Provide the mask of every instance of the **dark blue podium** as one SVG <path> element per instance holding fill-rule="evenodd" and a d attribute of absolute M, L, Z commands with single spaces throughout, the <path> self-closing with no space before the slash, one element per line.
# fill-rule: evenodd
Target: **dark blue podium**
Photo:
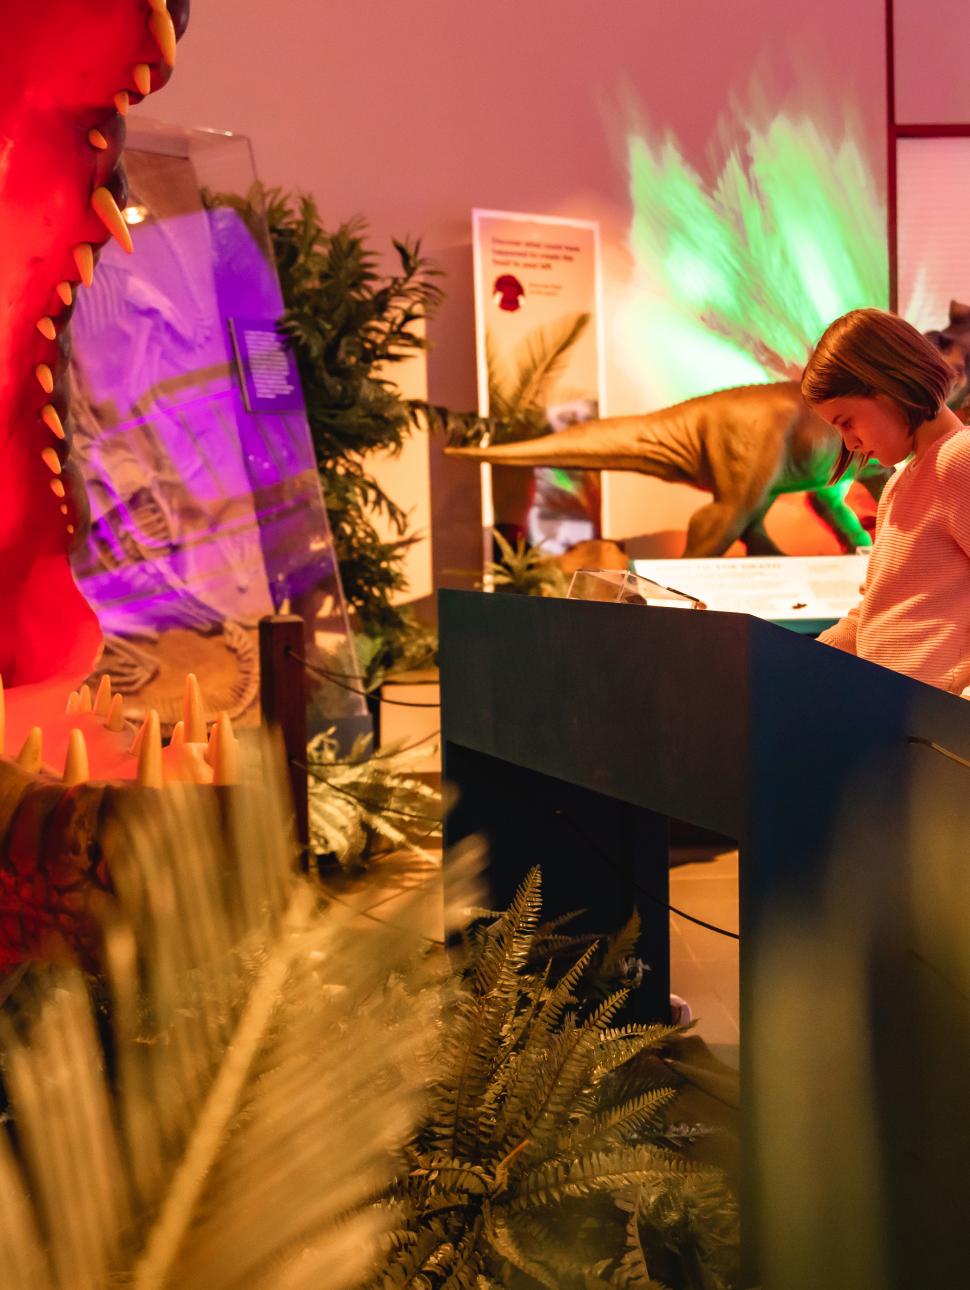
<path fill-rule="evenodd" d="M 776 1084 L 809 1090 L 821 1140 L 844 1112 L 848 1085 L 839 1078 L 840 1039 L 820 1067 L 828 1021 L 842 1005 L 821 970 L 818 996 L 807 1013 L 813 965 L 852 961 L 860 1022 L 852 1028 L 863 1050 L 883 1195 L 880 1204 L 893 1287 L 970 1285 L 970 1115 L 970 971 L 953 936 L 963 920 L 970 945 L 970 703 L 749 616 L 446 590 L 440 597 L 442 723 L 445 778 L 458 789 L 458 802 L 446 825 L 446 845 L 478 832 L 489 842 L 491 901 L 501 908 L 531 865 L 541 864 L 546 913 L 587 908 L 586 929 L 609 933 L 637 906 L 644 926 L 640 955 L 651 969 L 630 1008 L 640 1019 L 666 1017 L 669 991 L 668 820 L 682 820 L 737 840 L 739 851 L 743 1217 L 748 1268 L 762 1260 L 764 1117 Z M 780 1059 L 764 1060 L 774 1033 L 759 1033 L 759 1024 L 777 1012 L 786 981 L 797 994 L 807 1033 Z M 798 1283 L 836 1289 L 819 1257 L 818 1279 Z"/>

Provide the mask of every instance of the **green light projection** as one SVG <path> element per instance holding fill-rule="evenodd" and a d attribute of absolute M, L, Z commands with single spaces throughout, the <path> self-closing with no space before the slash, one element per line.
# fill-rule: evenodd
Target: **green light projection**
<path fill-rule="evenodd" d="M 638 131 L 628 134 L 627 149 L 633 215 L 628 238 L 635 268 L 629 290 L 619 303 L 616 329 L 617 360 L 642 382 L 645 370 L 654 407 L 724 387 L 793 377 L 799 373 L 816 339 L 831 319 L 857 306 L 889 307 L 884 206 L 865 153 L 846 126 L 839 138 L 828 137 L 808 116 L 780 114 L 763 129 L 740 121 L 723 135 L 736 139 L 713 182 L 708 182 L 688 163 L 671 134 L 656 147 Z"/>

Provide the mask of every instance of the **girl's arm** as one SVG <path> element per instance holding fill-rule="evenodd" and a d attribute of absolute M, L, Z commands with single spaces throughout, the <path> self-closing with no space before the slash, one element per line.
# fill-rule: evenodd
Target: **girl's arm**
<path fill-rule="evenodd" d="M 860 606 L 856 606 L 844 617 L 832 626 L 818 635 L 817 640 L 823 643 L 853 654 L 856 654 L 856 636 Z"/>
<path fill-rule="evenodd" d="M 818 641 L 853 654 L 857 653 L 856 642 L 859 614 L 866 593 L 863 586 L 863 599 L 844 617 L 817 637 Z M 897 476 L 893 475 L 886 484 L 878 504 L 873 544 L 877 541 L 886 511 L 886 504 Z M 868 572 L 865 585 L 868 586 Z"/>

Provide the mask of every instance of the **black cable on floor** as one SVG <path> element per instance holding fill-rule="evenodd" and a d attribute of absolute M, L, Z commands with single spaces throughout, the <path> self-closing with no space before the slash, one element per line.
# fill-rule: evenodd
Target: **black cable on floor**
<path fill-rule="evenodd" d="M 739 933 L 728 930 L 698 918 L 666 902 L 662 901 L 634 880 L 633 884 L 636 890 L 653 903 L 681 917 L 694 924 L 728 938 L 740 941 Z M 560 809 L 555 809 L 553 813 L 572 829 L 575 834 L 616 874 L 620 874 L 619 868 L 610 856 L 605 853 L 583 830 Z"/>

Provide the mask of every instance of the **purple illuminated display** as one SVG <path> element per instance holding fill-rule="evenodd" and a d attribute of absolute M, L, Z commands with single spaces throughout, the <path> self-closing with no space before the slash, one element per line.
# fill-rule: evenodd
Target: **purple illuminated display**
<path fill-rule="evenodd" d="M 137 254 L 126 258 L 115 246 L 106 247 L 94 285 L 81 299 L 74 324 L 74 450 L 85 477 L 93 521 L 89 543 L 75 557 L 75 575 L 106 631 L 111 665 L 127 685 L 173 720 L 178 686 L 165 684 L 166 669 L 209 671 L 236 714 L 253 708 L 255 697 L 255 630 L 260 616 L 287 607 L 315 621 L 308 646 L 320 646 L 328 656 L 346 653 L 346 624 L 316 468 L 298 381 L 272 412 L 246 409 L 228 320 L 272 326 L 283 310 L 276 273 L 240 215 L 230 208 L 202 209 L 192 164 L 188 159 L 165 158 L 166 184 L 150 183 L 159 159 L 134 150 L 127 155 L 134 193 L 140 182 L 164 197 L 133 230 Z M 331 714 L 340 716 L 361 705 L 345 692 L 331 695 Z M 289 354 L 287 372 L 297 378 Z"/>

